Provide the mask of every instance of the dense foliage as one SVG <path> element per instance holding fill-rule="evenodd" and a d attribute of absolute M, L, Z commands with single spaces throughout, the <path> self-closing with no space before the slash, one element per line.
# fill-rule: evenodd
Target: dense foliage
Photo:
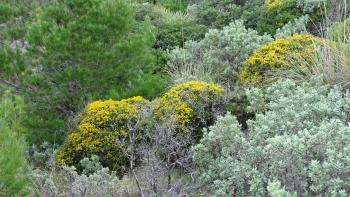
<path fill-rule="evenodd" d="M 54 136 L 64 136 L 66 128 L 64 122 L 83 108 L 84 104 L 91 99 L 110 97 L 122 98 L 131 94 L 143 94 L 148 97 L 154 96 L 161 88 L 159 77 L 151 75 L 155 68 L 153 53 L 151 48 L 154 38 L 151 25 L 145 22 L 135 23 L 134 16 L 134 11 L 129 2 L 117 0 L 107 0 L 71 1 L 67 0 L 53 3 L 47 6 L 36 9 L 33 14 L 33 18 L 29 25 L 27 37 L 30 47 L 30 53 L 34 56 L 33 65 L 36 72 L 32 73 L 26 84 L 29 88 L 28 97 L 31 102 L 30 109 L 31 117 L 28 122 L 35 136 L 34 143 L 41 138 L 51 141 L 59 141 L 63 138 L 54 139 Z M 139 88 L 140 82 L 145 85 Z"/>
<path fill-rule="evenodd" d="M 182 47 L 185 42 L 189 40 L 197 40 L 203 37 L 207 29 L 204 25 L 197 24 L 194 17 L 186 13 L 178 11 L 179 12 L 172 12 L 161 6 L 156 6 L 149 4 L 139 4 L 137 12 L 137 18 L 141 19 L 150 18 L 151 22 L 156 28 L 156 40 L 155 47 L 165 50 L 174 48 L 175 47 Z"/>
<path fill-rule="evenodd" d="M 349 119 L 350 101 L 347 93 L 343 93 L 339 88 L 333 88 L 317 83 L 317 87 L 307 84 L 299 86 L 289 80 L 272 85 L 266 92 L 260 89 L 253 89 L 248 92 L 248 97 L 252 104 L 251 109 L 257 111 L 256 119 L 249 121 L 249 128 L 246 134 L 242 132 L 240 126 L 235 117 L 229 114 L 219 119 L 215 125 L 211 127 L 205 133 L 201 143 L 195 146 L 195 160 L 199 166 L 201 174 L 200 178 L 204 183 L 208 183 L 213 187 L 213 196 L 225 196 L 229 195 L 246 196 L 267 196 L 268 182 L 279 181 L 286 190 L 299 196 L 346 196 L 350 190 L 347 175 L 348 171 L 349 145 L 349 135 L 350 129 L 347 124 Z"/>
<path fill-rule="evenodd" d="M 0 176 L 0 196 L 20 196 L 28 194 L 27 188 L 28 182 L 26 175 L 27 163 L 24 157 L 26 149 L 26 144 L 24 143 L 22 122 L 24 117 L 23 114 L 23 109 L 24 105 L 22 97 L 13 97 L 7 93 L 1 97 L 0 106 Z"/>

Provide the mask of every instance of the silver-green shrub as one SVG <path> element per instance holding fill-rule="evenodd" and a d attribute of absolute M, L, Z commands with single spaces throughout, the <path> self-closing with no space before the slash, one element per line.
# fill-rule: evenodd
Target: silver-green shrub
<path fill-rule="evenodd" d="M 308 15 L 304 15 L 300 17 L 289 22 L 281 28 L 280 28 L 276 30 L 275 39 L 287 38 L 288 37 L 293 35 L 294 34 L 305 34 L 309 33 L 307 31 L 306 25 L 307 27 L 307 21 L 308 23 L 309 19 Z"/>
<path fill-rule="evenodd" d="M 267 188 L 268 192 L 271 197 L 296 197 L 296 195 L 295 193 L 291 194 L 289 192 L 285 191 L 285 189 L 281 187 L 281 183 L 278 181 L 271 181 L 273 182 L 269 182 Z"/>
<path fill-rule="evenodd" d="M 77 170 L 73 167 L 64 166 L 61 170 L 44 171 L 37 169 L 32 172 L 31 178 L 36 190 L 36 192 L 39 196 L 52 197 L 61 196 L 66 197 L 78 197 L 82 196 L 95 197 L 103 197 L 108 196 L 112 197 L 117 196 L 121 196 L 120 181 L 116 175 L 115 172 L 111 171 L 107 168 L 103 168 L 99 162 L 99 158 L 97 156 L 93 156 L 90 158 L 85 158 L 80 162 L 84 169 L 82 174 L 78 174 Z"/>
<path fill-rule="evenodd" d="M 195 146 L 194 159 L 200 169 L 200 180 L 205 184 L 210 185 L 214 196 L 271 196 L 273 190 L 283 196 L 296 194 L 298 196 L 346 196 L 350 191 L 350 181 L 349 177 L 350 169 L 350 128 L 348 124 L 350 109 L 350 99 L 348 94 L 339 89 L 324 85 L 320 82 L 306 83 L 302 85 L 298 85 L 291 81 L 287 80 L 273 85 L 265 91 L 258 89 L 250 90 L 247 95 L 252 105 L 250 109 L 257 112 L 254 120 L 248 121 L 248 131 L 242 132 L 241 127 L 235 117 L 229 114 L 224 117 L 219 118 L 215 125 L 206 130 L 203 138 L 199 144 Z"/>
<path fill-rule="evenodd" d="M 175 83 L 191 80 L 214 81 L 223 81 L 229 79 L 235 81 L 242 67 L 242 62 L 246 60 L 253 52 L 256 49 L 273 39 L 267 35 L 260 36 L 255 30 L 245 28 L 243 21 L 237 20 L 220 30 L 215 29 L 211 30 L 206 34 L 204 39 L 198 42 L 192 41 L 186 42 L 183 48 L 176 48 L 169 53 L 169 61 L 167 67 L 170 75 Z"/>

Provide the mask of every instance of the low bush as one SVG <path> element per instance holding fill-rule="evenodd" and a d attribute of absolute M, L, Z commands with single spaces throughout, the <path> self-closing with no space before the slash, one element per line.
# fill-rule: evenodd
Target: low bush
<path fill-rule="evenodd" d="M 209 125 L 214 121 L 215 114 L 219 113 L 223 103 L 223 96 L 224 90 L 219 86 L 212 83 L 207 83 L 196 81 L 190 81 L 179 85 L 171 89 L 162 96 L 162 97 L 155 101 L 156 103 L 153 108 L 153 112 L 156 119 L 160 121 L 166 121 L 174 124 L 178 131 L 185 132 L 200 131 L 201 127 Z M 201 136 L 199 132 L 189 133 L 189 134 L 195 137 Z"/>
<path fill-rule="evenodd" d="M 122 191 L 120 187 L 120 181 L 115 172 L 103 167 L 100 162 L 98 156 L 93 155 L 90 157 L 84 158 L 79 162 L 83 169 L 83 172 L 81 173 L 74 167 L 69 167 L 65 166 L 58 170 L 44 171 L 37 169 L 32 172 L 30 177 L 32 181 L 35 188 L 36 194 L 40 196 L 51 197 L 59 196 L 68 197 L 90 196 L 103 197 L 105 196 L 118 197 Z"/>

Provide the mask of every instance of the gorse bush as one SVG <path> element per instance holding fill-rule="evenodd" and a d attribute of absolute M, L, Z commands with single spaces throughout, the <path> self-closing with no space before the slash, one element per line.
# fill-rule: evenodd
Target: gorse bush
<path fill-rule="evenodd" d="M 183 48 L 176 48 L 169 53 L 169 59 L 167 67 L 168 72 L 175 84 L 191 80 L 199 80 L 211 82 L 233 82 L 237 81 L 240 72 L 242 68 L 242 63 L 258 48 L 272 40 L 271 36 L 265 35 L 261 36 L 254 30 L 245 28 L 243 22 L 239 20 L 231 23 L 221 30 L 211 30 L 206 34 L 204 39 L 198 42 L 187 42 Z"/>
<path fill-rule="evenodd" d="M 348 93 L 344 93 L 338 88 L 332 88 L 317 81 L 299 86 L 288 79 L 275 84 L 266 90 L 254 89 L 248 91 L 248 98 L 252 104 L 250 109 L 257 112 L 255 119 L 248 122 L 249 127 L 247 133 L 243 133 L 240 126 L 235 117 L 229 114 L 219 119 L 215 125 L 206 130 L 200 144 L 196 145 L 194 158 L 200 170 L 200 180 L 211 187 L 213 196 L 267 196 L 272 193 L 279 192 L 283 194 L 294 193 L 298 196 L 345 196 L 350 190 L 347 174 L 349 173 L 348 164 L 349 153 L 350 129 L 347 123 L 349 119 L 350 102 Z"/>
<path fill-rule="evenodd" d="M 92 155 L 96 155 L 100 157 L 101 163 L 104 167 L 108 167 L 116 171 L 120 172 L 126 164 L 127 160 L 123 154 L 121 148 L 116 142 L 117 138 L 126 139 L 128 136 L 128 126 L 136 123 L 136 121 L 139 116 L 139 111 L 147 105 L 149 102 L 141 97 L 133 97 L 133 98 L 116 101 L 111 100 L 101 101 L 96 101 L 88 105 L 82 116 L 82 120 L 78 127 L 78 131 L 69 134 L 64 144 L 57 154 L 56 159 L 57 164 L 60 165 L 76 166 L 80 171 L 79 161 L 85 157 L 89 157 Z M 127 147 L 129 145 L 125 142 L 123 146 Z"/>
<path fill-rule="evenodd" d="M 160 98 L 156 102 L 152 110 L 156 120 L 169 122 L 174 124 L 178 132 L 183 132 L 185 133 L 200 130 L 201 127 L 208 125 L 213 121 L 216 113 L 220 113 L 220 108 L 223 103 L 223 96 L 224 90 L 219 86 L 215 84 L 196 81 L 190 81 L 179 85 L 171 89 Z M 200 136 L 200 132 L 188 133 L 196 137 Z"/>
<path fill-rule="evenodd" d="M 66 0 L 62 1 L 56 1 L 46 6 L 33 10 L 33 19 L 29 22 L 27 37 L 30 46 L 29 50 L 33 65 L 32 74 L 26 78 L 24 85 L 28 91 L 26 97 L 30 102 L 29 109 L 30 117 L 27 122 L 32 132 L 32 143 L 44 139 L 51 142 L 55 141 L 60 143 L 64 137 L 70 119 L 83 108 L 85 103 L 91 100 L 110 98 L 120 99 L 140 93 L 146 96 L 153 97 L 157 95 L 162 88 L 161 78 L 155 74 L 158 67 L 152 46 L 155 42 L 152 25 L 147 22 L 135 22 L 135 13 L 131 2 L 119 0 L 99 0 L 77 1 Z"/>
<path fill-rule="evenodd" d="M 17 96 L 13 98 L 9 93 L 5 93 L 5 95 L 0 95 L 0 169 L 0 196 L 23 196 L 28 194 L 28 180 L 26 176 L 27 171 L 27 163 L 25 157 L 26 145 L 22 136 L 23 132 L 22 122 L 24 117 L 23 109 L 24 105 L 24 102 L 22 98 Z"/>
<path fill-rule="evenodd" d="M 56 162 L 58 166 L 68 165 L 69 166 L 76 166 L 80 171 L 79 161 L 86 156 L 90 156 L 94 154 L 101 156 L 101 163 L 105 166 L 112 167 L 110 168 L 122 172 L 122 167 L 127 164 L 127 160 L 123 156 L 122 152 L 116 143 L 116 136 L 99 129 L 98 129 L 91 125 L 87 124 L 79 125 L 78 131 L 72 133 L 68 135 L 66 141 L 58 152 L 56 156 Z"/>
<path fill-rule="evenodd" d="M 305 35 L 296 34 L 284 39 L 278 39 L 263 46 L 259 49 L 245 61 L 243 70 L 240 75 L 240 79 L 244 84 L 251 85 L 260 85 L 264 82 L 269 81 L 268 77 L 270 73 L 277 72 L 283 70 L 287 70 L 292 68 L 294 62 L 304 60 L 310 64 L 315 61 L 315 51 L 317 46 L 322 44 L 320 38 L 305 34 Z"/>

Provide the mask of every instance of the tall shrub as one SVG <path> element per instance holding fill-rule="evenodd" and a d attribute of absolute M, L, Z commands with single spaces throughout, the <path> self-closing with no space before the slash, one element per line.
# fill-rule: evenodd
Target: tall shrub
<path fill-rule="evenodd" d="M 26 145 L 22 136 L 23 129 L 21 123 L 23 119 L 23 107 L 24 103 L 22 97 L 14 97 L 14 98 L 6 93 L 6 94 L 0 97 L 0 170 L 0 196 L 22 196 L 27 194 L 27 190 L 28 182 L 26 175 L 26 170 L 27 164 L 25 158 Z"/>
<path fill-rule="evenodd" d="M 35 142 L 44 140 L 61 142 L 65 135 L 67 123 L 90 99 L 103 99 L 111 96 L 118 99 L 140 93 L 151 98 L 160 91 L 161 83 L 159 77 L 154 75 L 155 70 L 154 57 L 151 47 L 154 41 L 151 25 L 147 22 L 135 23 L 133 7 L 129 1 L 115 0 L 65 0 L 54 2 L 44 7 L 39 8 L 33 11 L 33 20 L 29 23 L 27 38 L 29 42 L 33 66 L 32 73 L 26 80 L 27 97 L 30 102 L 28 111 L 30 114 L 28 122 L 32 132 L 32 141 Z"/>

